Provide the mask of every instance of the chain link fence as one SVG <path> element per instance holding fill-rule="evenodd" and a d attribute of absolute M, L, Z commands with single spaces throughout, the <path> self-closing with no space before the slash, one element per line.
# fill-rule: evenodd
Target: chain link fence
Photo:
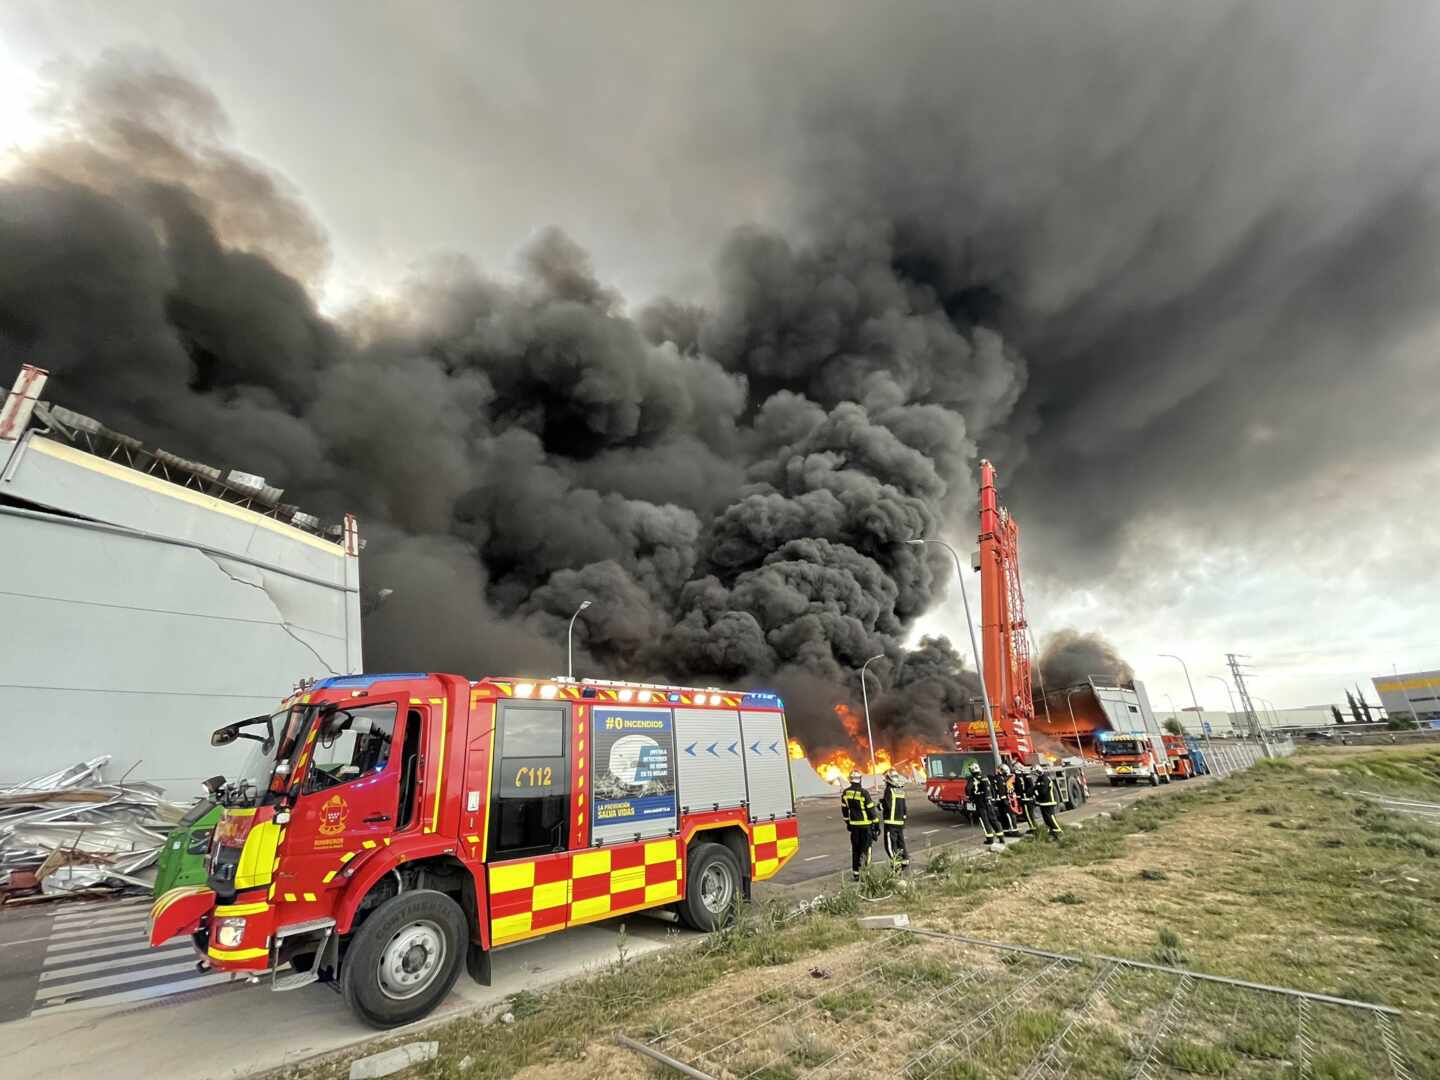
<path fill-rule="evenodd" d="M 1232 1078 L 1356 1076 L 1415 1080 L 1406 1049 L 1405 1019 L 1398 1011 L 1359 1001 L 1224 979 L 1175 967 L 1102 956 L 1068 956 L 916 929 L 880 933 L 842 954 L 847 964 L 820 970 L 801 963 L 763 974 L 764 984 L 738 996 L 733 985 L 661 1015 L 648 1029 L 630 1032 L 624 1044 L 660 1063 L 659 1072 L 716 1080 L 838 1080 L 864 1075 L 923 1080 L 973 1080 L 1020 1077 L 1029 1080 L 1122 1076 L 1148 1080 L 1219 1074 Z"/>

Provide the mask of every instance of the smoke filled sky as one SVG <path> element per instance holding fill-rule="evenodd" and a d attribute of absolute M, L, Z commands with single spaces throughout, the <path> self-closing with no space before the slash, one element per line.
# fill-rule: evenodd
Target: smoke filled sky
<path fill-rule="evenodd" d="M 1258 693 L 1284 706 L 1340 701 L 1342 687 L 1389 669 L 1437 667 L 1434 495 L 1440 480 L 1440 65 L 1440 8 L 1419 3 L 975 3 L 723 5 L 20 3 L 0 8 L 0 240 L 0 380 L 25 358 L 56 370 L 55 397 L 119 427 L 269 476 L 309 502 L 346 501 L 374 523 L 371 577 L 402 582 L 366 644 L 384 651 L 436 590 L 483 598 L 485 619 L 457 611 L 443 638 L 465 671 L 473 654 L 545 660 L 578 597 L 596 595 L 595 662 L 735 679 L 748 671 L 806 686 L 884 650 L 902 709 L 905 676 L 947 662 L 934 645 L 902 657 L 927 632 L 969 648 L 947 566 L 894 547 L 921 529 L 973 546 L 973 463 L 988 455 L 1022 528 L 1026 590 L 1037 638 L 1068 627 L 1103 634 L 1162 702 L 1190 697 L 1167 652 L 1187 656 L 1202 704 L 1218 709 L 1224 651 L 1252 654 Z M 596 525 L 578 532 L 550 514 L 560 505 Z"/>

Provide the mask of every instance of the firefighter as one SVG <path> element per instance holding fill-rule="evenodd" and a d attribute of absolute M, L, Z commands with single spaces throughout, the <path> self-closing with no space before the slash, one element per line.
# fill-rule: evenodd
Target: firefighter
<path fill-rule="evenodd" d="M 856 769 L 849 774 L 850 785 L 842 793 L 842 816 L 846 822 L 850 836 L 852 855 L 852 881 L 859 881 L 861 869 L 869 864 L 872 839 L 872 829 L 878 825 L 879 818 L 873 801 L 861 784 L 862 774 Z"/>
<path fill-rule="evenodd" d="M 1003 840 L 1000 836 L 995 824 L 991 793 L 993 785 L 989 777 L 984 775 L 979 764 L 973 761 L 969 766 L 970 775 L 967 781 L 966 798 L 974 806 L 985 836 L 984 844 L 989 848 L 997 844 L 1003 847 Z"/>
<path fill-rule="evenodd" d="M 1017 784 L 1022 812 L 1029 829 L 1028 835 L 1033 836 L 1038 833 L 1034 812 L 1034 808 L 1036 796 L 1036 778 L 1039 772 L 1039 766 L 1032 765 L 1027 768 L 1022 768 L 1017 779 Z"/>
<path fill-rule="evenodd" d="M 899 773 L 892 769 L 885 774 L 885 787 L 881 801 L 881 819 L 883 824 L 885 851 L 893 867 L 898 871 L 908 868 L 909 862 L 904 833 L 907 816 L 906 798 L 903 789 L 903 779 Z"/>
<path fill-rule="evenodd" d="M 1036 785 L 1036 802 L 1040 810 L 1047 828 L 1049 838 L 1056 839 L 1063 833 L 1055 816 L 1058 792 L 1054 775 L 1044 770 L 1037 770 Z"/>
<path fill-rule="evenodd" d="M 1014 779 L 1011 768 L 1008 763 L 1001 763 L 994 777 L 995 782 L 994 795 L 996 806 L 996 816 L 997 824 L 1006 838 L 1019 838 L 1021 834 L 1017 826 L 1018 806 L 1013 805 L 1014 791 Z"/>

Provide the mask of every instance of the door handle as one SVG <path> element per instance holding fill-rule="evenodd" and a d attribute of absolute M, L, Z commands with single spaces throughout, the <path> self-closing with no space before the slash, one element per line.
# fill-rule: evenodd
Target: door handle
<path fill-rule="evenodd" d="M 379 823 L 391 821 L 391 816 L 384 814 L 373 814 L 362 819 L 364 823 Z"/>

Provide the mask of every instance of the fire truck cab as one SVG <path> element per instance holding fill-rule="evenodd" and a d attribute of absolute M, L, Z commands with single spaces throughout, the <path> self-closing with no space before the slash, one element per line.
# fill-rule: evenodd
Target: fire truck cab
<path fill-rule="evenodd" d="M 725 925 L 754 882 L 774 876 L 799 848 L 782 701 L 770 694 L 588 680 L 491 678 L 474 681 L 450 674 L 409 673 L 330 678 L 298 690 L 274 715 L 239 721 L 216 730 L 212 744 L 255 743 L 241 774 L 209 783 L 224 812 L 215 831 L 206 884 L 172 889 L 155 900 L 150 917 L 150 944 L 190 935 L 203 965 L 288 990 L 319 980 L 334 981 L 357 1016 L 374 1027 L 391 1027 L 426 1016 L 449 992 L 462 967 L 488 985 L 493 950 L 571 927 L 649 908 L 670 908 L 690 927 L 709 931 Z"/>
<path fill-rule="evenodd" d="M 1170 782 L 1169 759 L 1161 736 L 1143 732 L 1103 731 L 1096 734 L 1095 746 L 1105 765 L 1106 776 L 1111 786 L 1144 782 L 1154 786 Z"/>

